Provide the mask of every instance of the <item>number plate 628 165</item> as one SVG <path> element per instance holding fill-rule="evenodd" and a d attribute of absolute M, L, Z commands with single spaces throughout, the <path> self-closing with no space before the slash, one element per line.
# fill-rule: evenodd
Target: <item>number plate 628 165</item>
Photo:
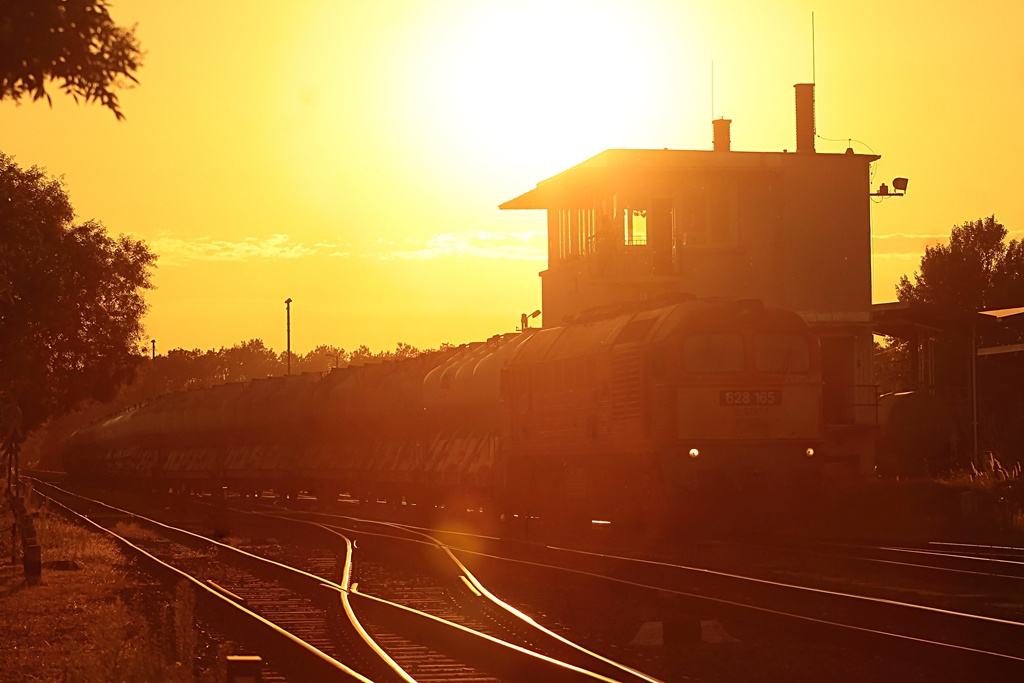
<path fill-rule="evenodd" d="M 724 406 L 761 406 L 782 405 L 782 394 L 781 390 L 722 390 L 720 393 L 720 404 Z"/>

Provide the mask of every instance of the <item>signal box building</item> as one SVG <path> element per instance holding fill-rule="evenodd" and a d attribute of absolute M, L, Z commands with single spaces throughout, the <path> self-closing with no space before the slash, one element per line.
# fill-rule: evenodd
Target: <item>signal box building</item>
<path fill-rule="evenodd" d="M 823 154 L 814 150 L 813 85 L 801 84 L 797 90 L 797 143 L 795 152 L 739 152 L 730 150 L 728 119 L 715 120 L 713 151 L 610 149 L 540 183 L 532 190 L 501 205 L 501 209 L 542 209 L 547 211 L 548 267 L 541 273 L 543 325 L 556 326 L 588 309 L 686 292 L 701 297 L 755 298 L 798 311 L 820 336 L 823 359 L 824 403 L 828 456 L 855 462 L 863 473 L 872 471 L 877 401 L 872 369 L 871 268 L 869 193 L 869 165 L 880 157 L 853 153 Z"/>

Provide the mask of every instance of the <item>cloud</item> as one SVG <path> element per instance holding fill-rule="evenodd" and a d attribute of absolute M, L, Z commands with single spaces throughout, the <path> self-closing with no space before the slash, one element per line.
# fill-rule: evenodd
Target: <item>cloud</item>
<path fill-rule="evenodd" d="M 374 247 L 360 255 L 365 257 L 383 259 L 425 260 L 446 257 L 543 261 L 547 258 L 546 232 L 541 231 L 513 232 L 457 231 L 435 234 L 426 240 L 408 239 L 401 246 L 392 240 L 379 239 Z M 241 261 L 257 259 L 295 259 L 314 256 L 348 258 L 353 257 L 352 245 L 322 241 L 311 244 L 293 241 L 289 234 L 279 233 L 263 238 L 249 237 L 239 241 L 217 240 L 207 236 L 188 240 L 176 238 L 163 234 L 149 244 L 158 255 L 162 265 L 177 265 L 192 261 Z M 897 260 L 919 260 L 926 247 L 949 241 L 949 234 L 919 234 L 893 233 L 871 237 L 874 259 Z M 1012 231 L 1009 236 L 1020 238 L 1024 231 Z"/>
<path fill-rule="evenodd" d="M 915 261 L 914 262 L 919 261 L 922 255 L 921 253 L 908 252 L 886 253 L 875 252 L 872 259 L 879 260 Z"/>
<path fill-rule="evenodd" d="M 941 240 L 948 240 L 950 235 L 945 233 L 939 234 L 920 234 L 898 233 L 891 233 L 893 234 L 879 235 L 873 235 L 873 239 L 881 240 L 902 239 L 916 239 Z"/>
<path fill-rule="evenodd" d="M 950 235 L 946 234 L 939 235 L 935 234 L 914 235 L 902 233 L 894 233 L 887 235 L 873 235 L 872 240 L 873 255 L 875 259 L 918 260 L 923 255 L 926 247 L 933 246 L 943 241 L 948 241 Z"/>
<path fill-rule="evenodd" d="M 176 265 L 190 261 L 240 261 L 256 259 L 294 259 L 317 255 L 344 257 L 350 255 L 343 245 L 321 242 L 308 246 L 303 242 L 293 243 L 289 235 L 279 233 L 263 239 L 252 237 L 238 241 L 216 240 L 207 236 L 188 240 L 163 235 L 150 243 L 150 247 L 161 257 L 161 263 L 168 265 Z"/>
<path fill-rule="evenodd" d="M 379 259 L 423 260 L 450 257 L 544 261 L 547 257 L 546 232 L 504 232 L 462 231 L 436 234 L 426 240 L 408 239 L 402 244 L 380 238 L 377 243 L 359 255 Z M 287 260 L 318 256 L 324 257 L 347 258 L 354 256 L 352 245 L 327 242 L 308 243 L 292 241 L 291 235 L 280 233 L 264 238 L 251 237 L 236 241 L 214 239 L 208 236 L 186 240 L 163 234 L 149 244 L 158 255 L 162 265 L 180 265 L 187 262 L 203 261 L 212 262 L 283 259 Z"/>
<path fill-rule="evenodd" d="M 405 259 L 414 260 L 432 259 L 448 256 L 477 258 L 540 261 L 547 260 L 546 232 L 500 232 L 466 231 L 435 234 L 425 242 L 417 240 L 407 240 L 407 248 L 390 250 L 379 255 L 383 259 Z"/>
<path fill-rule="evenodd" d="M 934 234 L 919 234 L 893 233 L 886 235 L 873 235 L 872 239 L 873 255 L 875 259 L 906 260 L 919 260 L 924 254 L 926 247 L 932 247 L 941 244 L 949 244 L 950 233 Z M 1024 231 L 1008 231 L 1008 239 L 1021 239 Z"/>

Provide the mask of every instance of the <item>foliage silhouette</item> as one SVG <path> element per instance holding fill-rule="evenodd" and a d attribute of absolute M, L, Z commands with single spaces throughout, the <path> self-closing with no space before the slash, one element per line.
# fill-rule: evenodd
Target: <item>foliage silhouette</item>
<path fill-rule="evenodd" d="M 77 101 L 96 102 L 109 109 L 119 121 L 124 117 L 114 90 L 129 87 L 137 81 L 134 75 L 141 65 L 143 54 L 133 28 L 118 27 L 110 17 L 107 0 L 32 0 L 28 2 L 0 2 L 0 99 L 18 100 L 27 95 L 34 101 L 44 98 L 53 105 L 46 87 L 47 81 L 58 81 L 60 89 Z"/>
<path fill-rule="evenodd" d="M 1007 243 L 1008 230 L 992 216 L 954 226 L 948 243 L 926 248 L 913 282 L 906 275 L 902 276 L 897 287 L 897 296 L 900 301 L 915 301 L 938 305 L 966 313 L 1024 305 L 1024 242 L 1015 239 Z"/>
<path fill-rule="evenodd" d="M 87 400 L 109 401 L 133 373 L 141 359 L 137 351 L 142 333 L 141 319 L 147 308 L 141 291 L 151 287 L 150 272 L 156 258 L 144 243 L 122 235 L 112 239 L 98 222 L 73 223 L 74 213 L 61 181 L 50 178 L 37 166 L 25 171 L 0 152 L 0 370 L 0 406 L 18 406 L 21 416 L 20 432 L 27 433 L 47 419 L 67 411 Z"/>
<path fill-rule="evenodd" d="M 903 275 L 896 289 L 899 300 L 936 305 L 968 315 L 980 311 L 1024 306 L 1024 241 L 1015 239 L 1007 242 L 1008 230 L 993 215 L 952 227 L 949 242 L 926 248 L 913 279 Z M 993 452 L 1007 465 L 1020 461 L 1024 452 L 1024 392 L 1018 379 L 1024 371 L 1024 354 L 1015 353 L 978 358 L 976 364 L 980 452 Z M 1013 323 L 977 328 L 977 338 L 973 341 L 971 326 L 966 324 L 946 330 L 935 341 L 935 391 L 953 411 L 959 424 L 960 443 L 971 444 L 970 388 L 972 343 L 981 347 L 1024 343 L 1024 325 Z M 906 389 L 908 355 L 906 342 L 891 340 L 887 347 L 876 349 L 877 374 L 894 389 Z"/>

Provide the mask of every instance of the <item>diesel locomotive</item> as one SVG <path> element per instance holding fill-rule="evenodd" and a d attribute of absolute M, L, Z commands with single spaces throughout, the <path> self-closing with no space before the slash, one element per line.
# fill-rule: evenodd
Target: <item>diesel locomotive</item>
<path fill-rule="evenodd" d="M 563 326 L 524 330 L 407 359 L 351 366 L 327 372 L 268 378 L 164 395 L 79 431 L 65 443 L 65 467 L 74 475 L 161 489 L 226 489 L 246 493 L 270 490 L 289 496 L 304 491 L 333 501 L 343 492 L 359 499 L 423 505 L 480 508 L 500 514 L 568 519 L 633 520 L 663 514 L 677 503 L 737 482 L 757 481 L 762 487 L 782 487 L 813 477 L 822 439 L 821 359 L 817 339 L 798 314 L 753 300 L 689 298 L 590 312 Z"/>

